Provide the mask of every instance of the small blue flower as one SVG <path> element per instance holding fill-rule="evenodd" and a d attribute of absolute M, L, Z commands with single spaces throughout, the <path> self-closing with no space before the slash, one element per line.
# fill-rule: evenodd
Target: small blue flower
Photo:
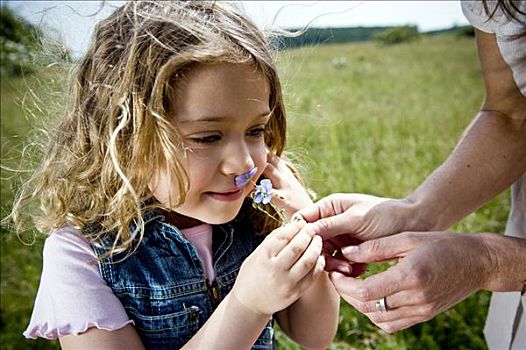
<path fill-rule="evenodd" d="M 257 185 L 254 193 L 253 198 L 254 203 L 258 204 L 262 203 L 263 204 L 269 204 L 272 198 L 272 190 L 273 190 L 271 181 L 268 179 L 264 179 L 260 181 L 260 185 Z"/>
<path fill-rule="evenodd" d="M 236 176 L 234 180 L 235 181 L 235 185 L 237 188 L 241 188 L 245 186 L 256 173 L 257 171 L 257 167 L 254 167 L 247 172 L 243 174 Z"/>

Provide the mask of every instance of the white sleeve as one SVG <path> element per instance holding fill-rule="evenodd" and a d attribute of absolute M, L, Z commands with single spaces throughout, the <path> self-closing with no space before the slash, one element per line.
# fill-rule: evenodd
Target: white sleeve
<path fill-rule="evenodd" d="M 488 17 L 486 14 L 484 6 L 482 1 L 462 0 L 461 3 L 462 10 L 464 15 L 471 25 L 476 28 L 487 33 L 495 33 L 497 29 L 499 23 L 495 18 L 488 21 Z"/>
<path fill-rule="evenodd" d="M 43 268 L 39 287 L 30 323 L 24 334 L 25 337 L 35 339 L 39 337 L 50 339 L 55 339 L 65 335 L 82 333 L 91 327 L 107 330 L 117 330 L 133 322 L 127 315 L 121 303 L 101 276 L 95 254 L 90 244 L 81 234 L 79 230 L 69 227 L 63 227 L 50 235 L 45 241 L 43 255 Z"/>

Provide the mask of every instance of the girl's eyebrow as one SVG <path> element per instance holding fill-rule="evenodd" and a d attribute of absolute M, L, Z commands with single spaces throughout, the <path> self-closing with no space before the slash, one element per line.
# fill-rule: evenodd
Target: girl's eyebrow
<path fill-rule="evenodd" d="M 202 116 L 204 117 L 199 117 L 195 119 L 182 119 L 177 122 L 181 124 L 187 123 L 202 122 L 224 122 L 229 117 L 218 117 L 206 116 Z"/>
<path fill-rule="evenodd" d="M 179 124 L 191 123 L 200 122 L 226 122 L 230 121 L 233 117 L 223 116 L 203 116 L 193 119 L 184 119 L 184 118 L 178 121 Z M 261 119 L 269 117 L 271 113 L 272 112 L 268 111 L 254 117 L 254 119 Z"/>

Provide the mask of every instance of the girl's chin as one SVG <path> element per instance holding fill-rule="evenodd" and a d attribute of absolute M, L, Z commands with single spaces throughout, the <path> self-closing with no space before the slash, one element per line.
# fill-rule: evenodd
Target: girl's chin
<path fill-rule="evenodd" d="M 205 223 L 213 225 L 219 225 L 224 224 L 230 222 L 236 218 L 240 211 L 241 209 L 241 204 L 240 207 L 236 210 L 229 210 L 228 212 L 222 211 L 214 214 L 212 213 L 208 213 L 211 215 L 204 215 L 200 218 L 198 219 Z"/>
<path fill-rule="evenodd" d="M 236 215 L 228 216 L 229 217 L 224 216 L 220 217 L 210 217 L 201 219 L 202 222 L 212 225 L 218 225 L 225 224 L 232 221 L 237 216 L 237 212 Z"/>
<path fill-rule="evenodd" d="M 239 201 L 235 203 L 219 203 L 215 202 L 211 205 L 197 207 L 181 208 L 174 208 L 173 211 L 174 222 L 178 228 L 184 229 L 202 224 L 219 225 L 230 222 L 235 219 L 241 210 L 243 203 Z"/>

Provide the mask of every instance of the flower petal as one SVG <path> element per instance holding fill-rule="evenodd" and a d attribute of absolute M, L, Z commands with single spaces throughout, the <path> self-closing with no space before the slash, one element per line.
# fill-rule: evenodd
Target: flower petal
<path fill-rule="evenodd" d="M 261 201 L 263 201 L 265 197 L 264 196 L 261 192 L 256 192 L 254 197 L 253 200 L 253 201 L 258 204 L 263 202 Z"/>
<path fill-rule="evenodd" d="M 250 180 L 255 174 L 257 171 L 257 167 L 254 167 L 247 172 L 243 174 L 239 175 L 234 178 L 235 186 L 238 188 L 244 187 Z"/>
<path fill-rule="evenodd" d="M 271 192 L 273 188 L 272 186 L 272 182 L 268 179 L 262 179 L 260 182 L 261 186 L 266 190 L 266 192 L 270 193 Z"/>
<path fill-rule="evenodd" d="M 253 168 L 250 170 L 249 170 L 247 174 L 248 174 L 248 179 L 252 178 L 256 173 L 258 169 L 259 168 L 255 167 Z"/>
<path fill-rule="evenodd" d="M 266 196 L 263 196 L 262 202 L 263 204 L 267 204 L 270 203 L 270 202 L 272 198 L 272 196 L 268 195 L 264 195 Z"/>
<path fill-rule="evenodd" d="M 246 183 L 245 179 L 239 176 L 236 176 L 234 182 L 235 180 L 235 186 L 238 188 L 244 187 L 244 186 Z"/>

